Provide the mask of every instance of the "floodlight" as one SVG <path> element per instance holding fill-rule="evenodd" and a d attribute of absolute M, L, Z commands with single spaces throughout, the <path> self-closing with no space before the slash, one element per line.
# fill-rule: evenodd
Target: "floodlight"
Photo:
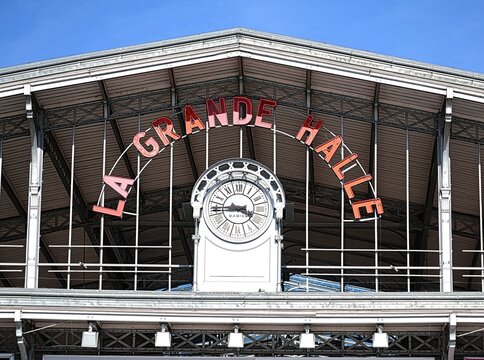
<path fill-rule="evenodd" d="M 312 333 L 311 334 L 309 325 L 305 325 L 305 332 L 300 334 L 299 341 L 300 339 L 299 346 L 300 348 L 304 349 L 308 349 L 315 348 L 315 337 L 314 333 Z"/>
<path fill-rule="evenodd" d="M 377 328 L 377 332 L 374 333 L 372 339 L 373 344 L 373 348 L 386 348 L 389 346 L 387 333 L 383 333 L 383 326 L 378 324 Z"/>
<path fill-rule="evenodd" d="M 97 348 L 98 344 L 98 339 L 99 333 L 95 331 L 93 331 L 93 329 L 91 325 L 89 325 L 89 330 L 87 331 L 83 331 L 82 336 L 81 345 L 82 347 L 91 348 Z"/>
<path fill-rule="evenodd" d="M 239 332 L 239 326 L 235 325 L 234 328 L 234 332 L 230 333 L 228 339 L 228 347 L 231 348 L 243 348 L 244 346 L 244 338 L 243 333 Z"/>
<path fill-rule="evenodd" d="M 171 347 L 171 334 L 168 330 L 166 325 L 162 325 L 161 327 L 161 331 L 155 333 L 155 347 Z"/>

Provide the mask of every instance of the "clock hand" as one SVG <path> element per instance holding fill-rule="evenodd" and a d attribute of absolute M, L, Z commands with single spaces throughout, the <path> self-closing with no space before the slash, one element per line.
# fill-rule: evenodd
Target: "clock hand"
<path fill-rule="evenodd" d="M 239 211 L 244 214 L 245 214 L 250 217 L 252 217 L 253 213 L 252 211 L 248 211 L 246 208 L 246 207 L 243 208 L 239 210 Z"/>
<path fill-rule="evenodd" d="M 210 209 L 213 211 L 238 211 L 245 214 L 250 217 L 253 215 L 253 212 L 247 210 L 247 206 L 246 205 L 242 206 L 238 206 L 232 203 L 230 206 L 214 206 Z"/>
<path fill-rule="evenodd" d="M 238 211 L 245 210 L 246 208 L 246 206 L 237 206 L 233 204 L 229 206 L 213 206 L 211 209 L 211 210 L 216 211 L 223 211 L 221 210 L 230 211 Z"/>

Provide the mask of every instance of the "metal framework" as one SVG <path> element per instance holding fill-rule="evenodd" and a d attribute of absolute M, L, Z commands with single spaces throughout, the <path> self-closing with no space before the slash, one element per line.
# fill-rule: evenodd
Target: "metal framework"
<path fill-rule="evenodd" d="M 374 117 L 373 112 L 374 102 L 359 98 L 315 90 L 311 90 L 312 101 L 310 110 L 325 115 L 331 115 L 364 122 L 374 123 Z M 171 111 L 173 107 L 171 101 L 171 88 L 109 98 L 108 104 L 115 110 L 109 115 L 108 120 L 130 117 L 162 111 Z M 438 132 L 437 118 L 439 114 L 378 102 L 379 113 L 378 124 L 384 126 L 389 126 L 429 134 L 436 136 Z M 44 131 L 49 131 L 104 122 L 103 112 L 103 100 L 55 108 L 47 109 L 45 113 Z M 307 110 L 306 95 L 308 89 L 270 81 L 257 79 L 244 76 L 245 93 L 254 99 L 263 96 L 274 98 L 281 105 L 302 110 Z M 195 105 L 204 104 L 207 93 L 212 98 L 236 96 L 239 92 L 239 78 L 229 78 L 221 80 L 209 81 L 198 84 L 180 86 L 176 88 L 181 97 L 176 106 L 181 107 L 188 104 Z M 450 138 L 473 143 L 483 143 L 484 123 L 477 121 L 453 116 Z M 1 139 L 6 139 L 29 136 L 30 132 L 24 115 L 2 118 Z M 339 106 L 343 102 L 343 111 Z"/>
<path fill-rule="evenodd" d="M 21 96 L 24 102 L 23 114 L 0 118 L 0 186 L 17 215 L 0 220 L 0 249 L 23 249 L 26 261 L 0 263 L 0 281 L 4 287 L 15 287 L 15 279 L 3 274 L 18 272 L 25 280 L 24 289 L 8 291 L 0 296 L 0 352 L 17 353 L 24 360 L 45 354 L 161 354 L 165 355 L 350 356 L 425 356 L 451 359 L 484 354 L 484 307 L 481 297 L 453 291 L 484 289 L 484 242 L 481 164 L 484 122 L 457 116 L 463 101 L 484 102 L 479 93 L 482 79 L 478 77 L 468 91 L 451 87 L 456 78 L 434 85 L 413 69 L 414 78 L 395 81 L 385 76 L 411 67 L 396 61 L 394 70 L 375 67 L 382 74 L 370 75 L 327 67 L 322 71 L 309 57 L 307 64 L 295 66 L 291 57 L 277 58 L 284 50 L 278 42 L 272 51 L 262 35 L 247 43 L 247 33 L 235 35 L 239 47 L 226 55 L 233 38 L 222 40 L 216 35 L 206 41 L 221 41 L 228 49 L 207 56 L 212 60 L 238 57 L 236 66 L 226 78 L 182 85 L 183 61 L 166 66 L 131 68 L 132 74 L 165 71 L 169 78 L 162 89 L 115 95 L 109 93 L 109 78 L 100 70 L 94 75 L 97 100 L 56 107 L 40 103 L 42 91 L 90 80 L 46 81 L 24 86 L 21 95 L 14 86 L 1 89 L 0 96 Z M 387 128 L 398 129 L 399 135 L 405 134 L 404 173 L 405 201 L 382 197 L 386 213 L 357 222 L 350 219 L 353 210 L 345 198 L 344 188 L 318 185 L 316 168 L 320 159 L 309 145 L 305 150 L 304 176 L 297 180 L 280 177 L 288 202 L 284 225 L 283 280 L 295 274 L 304 274 L 303 294 L 280 293 L 225 296 L 176 293 L 192 281 L 193 256 L 190 235 L 194 226 L 187 204 L 199 174 L 201 157 L 209 165 L 212 134 L 207 128 L 204 139 L 183 136 L 182 154 L 192 183 L 176 186 L 174 143 L 164 150 L 169 163 L 167 174 L 169 185 L 163 189 L 142 191 L 142 159 L 138 153 L 131 158 L 123 132 L 124 122 L 136 122 L 141 132 L 142 118 L 167 113 L 178 121 L 176 126 L 185 134 L 184 106 L 189 104 L 198 109 L 204 107 L 207 99 L 238 96 L 274 99 L 279 107 L 272 113 L 273 126 L 264 141 L 272 148 L 270 152 L 256 146 L 258 132 L 249 126 L 239 128 L 237 146 L 240 157 L 267 158 L 274 172 L 281 168 L 281 137 L 296 138 L 284 130 L 284 118 L 288 113 L 329 117 L 342 136 L 351 131 L 348 122 L 369 128 L 368 165 L 358 167 L 374 181 L 355 198 L 378 195 L 382 161 L 377 148 Z M 108 164 L 108 125 L 114 134 L 115 150 L 121 170 L 137 181 L 124 209 L 126 218 L 118 220 L 93 213 L 90 196 L 84 196 L 77 175 L 77 130 L 90 126 L 102 130 L 102 175 L 111 174 Z M 453 140 L 477 148 L 479 210 L 464 213 L 452 210 L 450 147 Z M 3 147 L 23 138 L 30 139 L 30 162 L 27 207 L 18 199 L 17 188 L 3 168 Z M 411 202 L 413 135 L 425 134 L 433 149 L 424 196 L 419 204 Z M 382 93 L 393 86 L 424 92 L 444 101 L 441 111 L 431 112 L 392 104 Z M 42 210 L 43 156 L 48 155 L 69 201 L 69 207 Z M 374 81 L 365 98 L 321 90 L 319 72 L 361 81 Z M 268 61 L 279 66 L 294 66 L 302 78 L 296 85 L 249 76 L 252 61 Z M 100 345 L 93 351 L 80 347 L 81 333 L 90 323 L 100 334 Z M 172 333 L 172 347 L 161 350 L 154 346 L 154 334 L 162 323 Z M 329 282 L 335 292 L 364 291 L 365 295 L 314 293 L 313 277 Z M 245 346 L 237 351 L 227 347 L 227 337 L 235 325 L 245 334 Z M 389 336 L 389 348 L 377 349 L 372 347 L 372 333 L 382 324 Z M 61 290 L 59 294 L 38 290 L 40 274 L 44 268 Z M 306 326 L 316 335 L 316 349 L 299 349 L 299 335 Z M 72 131 L 71 160 L 60 142 L 62 130 Z M 89 262 L 73 260 L 77 249 L 92 251 Z M 105 199 L 103 190 L 97 205 L 115 208 L 118 200 Z M 472 262 L 453 267 L 454 260 L 467 251 Z M 341 160 L 353 151 L 343 145 L 336 157 Z M 83 235 L 88 242 L 73 244 L 74 231 Z M 286 39 L 287 50 L 296 55 L 293 42 Z M 51 242 L 47 241 L 62 231 L 69 235 Z M 321 47 L 313 47 L 322 59 L 328 59 Z M 75 274 L 92 275 L 86 279 L 75 282 Z M 104 290 L 77 292 L 77 286 Z M 165 235 L 151 238 L 142 235 L 156 231 Z M 360 61 L 375 64 L 360 54 L 354 54 Z M 63 251 L 66 256 L 62 263 L 55 257 Z M 335 56 L 341 62 L 347 54 L 343 51 Z M 106 289 L 136 291 L 117 294 Z M 113 77 L 129 74 L 114 69 Z M 187 56 L 187 66 L 199 63 Z M 455 283 L 458 276 L 465 279 L 465 285 Z M 257 50 L 244 58 L 250 46 Z M 205 155 L 195 152 L 204 146 Z M 422 295 L 419 291 L 440 291 Z M 95 311 L 86 307 L 85 299 Z"/>
<path fill-rule="evenodd" d="M 466 315 L 463 310 L 471 304 L 482 304 L 482 297 L 462 293 L 443 296 L 436 293 L 402 296 L 396 299 L 392 296 L 383 297 L 376 294 L 354 294 L 350 297 L 337 294 L 330 295 L 314 294 L 254 294 L 242 297 L 212 294 L 196 295 L 194 300 L 181 293 L 131 293 L 121 298 L 116 292 L 98 293 L 55 293 L 47 290 L 39 291 L 36 297 L 22 290 L 15 290 L 0 297 L 0 315 L 3 320 L 11 319 L 18 323 L 17 336 L 12 331 L 0 330 L 0 348 L 6 352 L 16 352 L 17 341 L 23 341 L 25 353 L 47 354 L 132 354 L 195 355 L 208 356 L 232 354 L 270 356 L 290 355 L 323 356 L 428 356 L 440 358 L 451 348 L 454 358 L 482 355 L 484 334 L 482 327 L 484 318 L 482 311 Z M 81 332 L 86 330 L 88 322 L 94 324 L 100 335 L 99 347 L 90 350 L 80 346 Z M 172 336 L 172 345 L 169 349 L 154 347 L 154 334 L 159 328 L 159 323 L 169 323 Z M 389 348 L 375 349 L 372 345 L 373 325 L 384 324 L 389 340 Z M 244 347 L 238 350 L 227 348 L 227 337 L 235 321 L 245 336 Z M 311 332 L 316 335 L 315 349 L 299 349 L 299 335 L 306 324 L 311 324 Z M 358 305 L 362 315 L 356 318 L 347 313 L 347 307 Z M 92 311 L 84 306 L 84 296 L 89 296 L 92 305 L 101 311 Z M 210 309 L 219 311 L 217 317 L 210 316 Z M 312 311 L 320 315 L 310 319 Z M 189 306 L 195 299 L 198 307 Z M 264 315 L 257 314 L 263 307 Z M 132 327 L 125 324 L 137 324 Z"/>
<path fill-rule="evenodd" d="M 81 347 L 81 337 L 83 329 L 57 329 L 53 328 L 42 332 L 28 338 L 30 343 L 35 343 L 37 351 L 44 353 L 57 354 L 73 353 L 84 354 L 133 354 L 141 355 L 156 354 L 166 356 L 187 355 L 212 356 L 232 354 L 237 355 L 280 356 L 294 355 L 333 356 L 440 356 L 442 347 L 446 340 L 444 335 L 436 332 L 392 332 L 388 334 L 390 339 L 389 347 L 381 350 L 372 348 L 371 343 L 373 332 L 315 332 L 316 344 L 315 350 L 299 349 L 299 338 L 300 332 L 288 332 L 260 330 L 256 331 L 244 331 L 245 345 L 243 349 L 235 350 L 227 347 L 229 331 L 191 330 L 172 330 L 172 345 L 170 349 L 161 349 L 154 346 L 155 330 L 101 330 L 100 335 L 100 346 L 95 352 Z M 471 355 L 479 355 L 483 350 L 482 346 L 476 344 L 476 335 L 471 341 L 463 344 L 463 350 L 460 354 Z M 478 337 L 482 340 L 482 334 Z"/>

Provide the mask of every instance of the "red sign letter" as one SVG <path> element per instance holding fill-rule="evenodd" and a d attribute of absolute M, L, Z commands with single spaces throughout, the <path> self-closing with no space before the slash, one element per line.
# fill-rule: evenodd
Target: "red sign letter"
<path fill-rule="evenodd" d="M 344 179 L 344 172 L 347 170 L 341 170 L 342 167 L 354 160 L 358 158 L 358 153 L 354 153 L 332 166 L 332 169 L 338 178 L 340 180 Z"/>
<path fill-rule="evenodd" d="M 315 151 L 318 153 L 323 152 L 325 155 L 324 159 L 328 164 L 332 158 L 342 142 L 342 139 L 340 135 L 339 135 L 322 144 L 315 148 Z"/>
<path fill-rule="evenodd" d="M 267 128 L 271 128 L 272 124 L 267 122 L 263 122 L 262 119 L 265 116 L 271 116 L 272 114 L 272 109 L 265 109 L 265 106 L 270 106 L 275 108 L 277 105 L 276 101 L 271 100 L 261 99 L 258 107 L 257 114 L 255 122 L 255 126 L 257 126 Z"/>
<path fill-rule="evenodd" d="M 346 193 L 349 199 L 351 199 L 355 197 L 354 193 L 352 189 L 355 186 L 360 184 L 371 180 L 372 179 L 372 175 L 368 174 L 353 180 L 346 182 L 345 181 L 344 188 Z"/>
<path fill-rule="evenodd" d="M 192 134 L 192 131 L 195 126 L 201 130 L 202 130 L 206 129 L 203 123 L 190 105 L 186 105 L 184 109 L 184 116 L 185 120 L 186 134 L 188 135 Z"/>
<path fill-rule="evenodd" d="M 209 125 L 210 129 L 211 128 L 215 127 L 215 116 L 223 127 L 228 125 L 228 121 L 226 109 L 226 103 L 224 98 L 219 99 L 220 108 L 219 110 L 212 99 L 206 99 L 206 107 Z"/>
<path fill-rule="evenodd" d="M 105 175 L 103 178 L 104 183 L 109 186 L 118 193 L 124 198 L 126 199 L 127 195 L 128 195 L 127 188 L 133 184 L 135 180 L 119 177 Z M 119 200 L 118 205 L 116 210 L 95 205 L 93 207 L 93 211 L 96 212 L 113 216 L 120 217 L 121 219 L 126 200 Z"/>
<path fill-rule="evenodd" d="M 123 197 L 126 199 L 128 194 L 127 190 L 128 186 L 134 185 L 133 184 L 135 180 L 133 179 L 128 179 L 120 177 L 111 176 L 105 175 L 103 179 L 104 183 L 109 186 Z"/>
<path fill-rule="evenodd" d="M 133 144 L 142 155 L 149 158 L 156 156 L 159 152 L 159 146 L 155 139 L 151 137 L 150 137 L 146 140 L 144 144 L 148 147 L 152 147 L 151 151 L 146 150 L 146 148 L 140 144 L 140 139 L 146 135 L 146 133 L 144 132 L 139 132 L 134 136 L 133 140 Z"/>
<path fill-rule="evenodd" d="M 381 199 L 377 198 L 373 198 L 375 199 L 371 199 L 355 202 L 352 205 L 353 210 L 355 219 L 360 219 L 361 217 L 360 208 L 365 208 L 365 209 L 368 214 L 372 213 L 373 209 L 374 206 L 376 209 L 377 214 L 380 215 L 384 213 L 383 205 L 382 204 Z"/>
<path fill-rule="evenodd" d="M 99 213 L 105 214 L 122 218 L 122 215 L 126 200 L 118 200 L 118 205 L 116 210 L 99 206 L 95 205 L 93 207 L 93 211 Z"/>
<path fill-rule="evenodd" d="M 166 146 L 170 144 L 170 142 L 167 137 L 170 137 L 176 141 L 176 140 L 180 139 L 180 135 L 176 134 L 173 130 L 173 122 L 168 118 L 166 117 L 162 117 L 157 119 L 152 122 L 152 126 L 157 133 L 160 138 L 165 146 Z M 161 129 L 160 125 L 162 124 L 166 124 L 166 125 L 165 129 Z"/>
<path fill-rule="evenodd" d="M 233 100 L 233 124 L 236 125 L 245 125 L 247 124 L 251 121 L 252 117 L 252 104 L 250 100 L 248 98 L 244 97 L 234 97 Z M 240 106 L 240 104 L 245 104 L 246 114 L 244 118 L 240 118 L 239 112 Z"/>
<path fill-rule="evenodd" d="M 318 120 L 313 128 L 311 125 L 313 119 L 313 115 L 311 113 L 306 119 L 300 128 L 296 136 L 296 139 L 300 141 L 306 132 L 309 132 L 309 134 L 305 141 L 306 144 L 310 146 L 319 130 L 323 124 L 323 120 Z"/>

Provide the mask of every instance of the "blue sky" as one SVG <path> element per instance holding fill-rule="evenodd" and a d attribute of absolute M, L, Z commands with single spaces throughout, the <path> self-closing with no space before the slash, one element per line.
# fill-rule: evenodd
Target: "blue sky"
<path fill-rule="evenodd" d="M 65 56 L 132 45 L 235 27 L 242 27 L 318 41 L 351 48 L 484 73 L 484 1 L 478 0 L 318 0 L 240 0 L 236 1 L 170 0 L 161 1 L 137 0 L 42 0 L 0 0 L 0 67 L 4 67 Z"/>

